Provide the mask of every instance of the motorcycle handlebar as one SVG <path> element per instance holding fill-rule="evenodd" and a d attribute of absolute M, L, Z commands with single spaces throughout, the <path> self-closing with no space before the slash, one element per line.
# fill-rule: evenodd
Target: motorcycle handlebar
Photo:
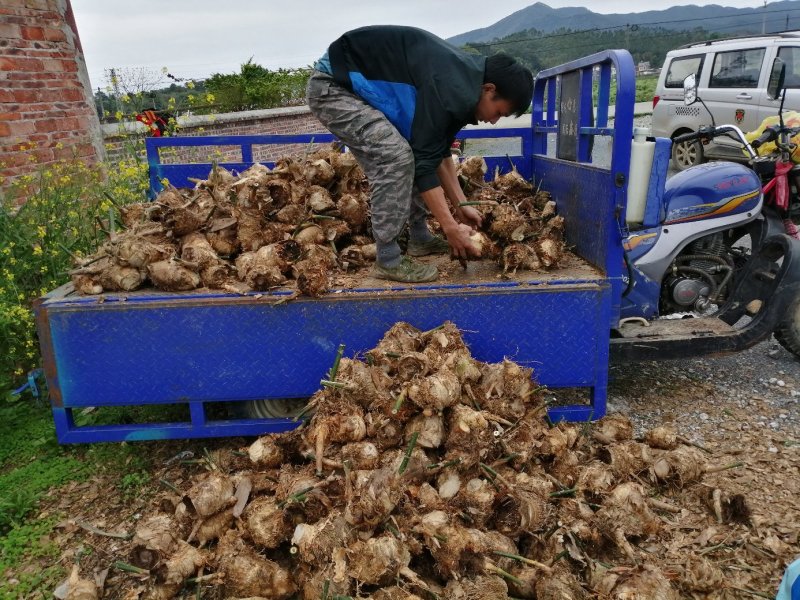
<path fill-rule="evenodd" d="M 680 135 L 673 138 L 673 143 L 680 143 L 697 139 L 712 139 L 717 136 L 732 132 L 734 133 L 738 132 L 736 127 L 725 125 L 715 127 L 711 126 L 701 127 L 698 131 Z"/>
<path fill-rule="evenodd" d="M 774 127 L 768 127 L 759 137 L 751 142 L 752 149 L 757 149 L 763 144 L 777 140 L 778 136 L 778 128 Z"/>

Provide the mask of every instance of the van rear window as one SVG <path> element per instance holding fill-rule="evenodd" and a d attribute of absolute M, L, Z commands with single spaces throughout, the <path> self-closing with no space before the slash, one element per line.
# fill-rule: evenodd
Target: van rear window
<path fill-rule="evenodd" d="M 752 49 L 731 51 L 718 53 L 715 57 L 711 76 L 709 83 L 710 88 L 757 88 L 765 52 L 764 48 Z"/>
<path fill-rule="evenodd" d="M 786 64 L 786 69 L 785 86 L 788 88 L 800 88 L 800 47 L 781 47 L 778 52 L 778 57 L 782 59 Z"/>
<path fill-rule="evenodd" d="M 703 55 L 682 57 L 673 59 L 669 66 L 665 80 L 665 87 L 670 88 L 682 88 L 684 79 L 689 75 L 694 74 L 699 78 L 699 74 L 703 60 Z"/>

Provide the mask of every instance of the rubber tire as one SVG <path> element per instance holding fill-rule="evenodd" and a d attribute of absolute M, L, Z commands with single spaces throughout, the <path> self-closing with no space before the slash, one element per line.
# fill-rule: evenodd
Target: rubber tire
<path fill-rule="evenodd" d="M 679 171 L 683 171 L 691 167 L 704 163 L 704 155 L 703 144 L 696 140 L 692 142 L 686 142 L 677 144 L 673 142 L 672 149 L 672 160 L 674 168 Z"/>
<path fill-rule="evenodd" d="M 309 398 L 292 398 L 290 399 L 256 400 L 234 403 L 234 408 L 235 416 L 240 418 L 257 419 L 263 419 L 267 418 L 280 419 L 292 418 L 301 412 L 303 408 L 308 402 Z M 310 417 L 312 413 L 307 413 L 304 418 Z"/>
<path fill-rule="evenodd" d="M 774 333 L 776 339 L 780 344 L 783 347 L 797 358 L 800 359 L 800 296 L 798 296 L 791 304 L 782 322 L 779 324 Z"/>

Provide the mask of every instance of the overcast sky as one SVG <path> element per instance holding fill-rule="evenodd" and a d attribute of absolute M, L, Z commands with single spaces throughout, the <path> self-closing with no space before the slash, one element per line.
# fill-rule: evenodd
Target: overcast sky
<path fill-rule="evenodd" d="M 204 78 L 215 72 L 232 73 L 252 56 L 255 62 L 267 68 L 306 66 L 316 60 L 333 40 L 347 30 L 370 24 L 399 24 L 420 27 L 444 38 L 490 25 L 518 10 L 533 4 L 535 0 L 301 0 L 277 2 L 272 0 L 142 0 L 132 3 L 102 0 L 71 0 L 93 87 L 107 87 L 106 68 L 146 67 L 158 73 L 165 66 L 173 75 L 183 78 Z M 713 4 L 705 1 L 660 0 L 633 3 L 628 0 L 595 0 L 591 1 L 545 0 L 552 7 L 585 6 L 598 13 L 621 13 L 661 9 L 684 4 Z M 763 6 L 763 0 L 725 0 L 714 3 L 740 8 Z"/>

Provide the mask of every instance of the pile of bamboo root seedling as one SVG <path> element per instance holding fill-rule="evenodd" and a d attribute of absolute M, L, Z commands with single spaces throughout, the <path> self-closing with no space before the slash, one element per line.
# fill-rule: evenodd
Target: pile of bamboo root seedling
<path fill-rule="evenodd" d="M 686 510 L 663 494 L 697 488 L 707 501 L 707 514 L 722 527 L 748 522 L 749 510 L 743 498 L 700 486 L 706 474 L 732 467 L 711 465 L 702 451 L 668 427 L 655 428 L 636 440 L 629 420 L 613 415 L 594 423 L 553 424 L 546 414 L 548 391 L 535 384 L 531 370 L 509 361 L 485 364 L 474 359 L 456 327 L 450 323 L 426 332 L 398 322 L 362 360 L 338 357 L 293 432 L 262 437 L 238 453 L 207 459 L 207 469 L 155 501 L 150 512 L 143 515 L 117 566 L 131 571 L 128 597 L 154 600 L 202 592 L 204 598 L 451 600 L 634 598 L 665 599 L 700 596 L 723 586 L 723 572 L 701 555 L 685 551 L 683 563 L 664 565 L 656 548 L 671 544 Z"/>
<path fill-rule="evenodd" d="M 193 189 L 166 188 L 151 202 L 117 207 L 117 215 L 110 221 L 107 241 L 90 256 L 80 260 L 70 274 L 75 288 L 81 295 L 131 291 L 149 286 L 174 292 L 205 288 L 237 293 L 260 292 L 286 287 L 308 296 L 321 296 L 331 288 L 333 274 L 363 271 L 374 262 L 376 251 L 371 234 L 367 181 L 352 154 L 334 147 L 302 157 L 279 159 L 273 169 L 257 163 L 238 176 L 216 165 L 206 180 L 197 181 Z M 516 171 L 484 183 L 485 162 L 470 158 L 461 165 L 461 179 L 470 192 L 468 204 L 476 205 L 485 215 L 485 231 L 475 234 L 475 245 L 481 249 L 476 259 L 495 258 L 506 274 L 520 269 L 543 270 L 556 268 L 563 251 L 563 218 L 555 215 L 555 205 L 545 193 L 534 194 L 533 189 Z"/>

